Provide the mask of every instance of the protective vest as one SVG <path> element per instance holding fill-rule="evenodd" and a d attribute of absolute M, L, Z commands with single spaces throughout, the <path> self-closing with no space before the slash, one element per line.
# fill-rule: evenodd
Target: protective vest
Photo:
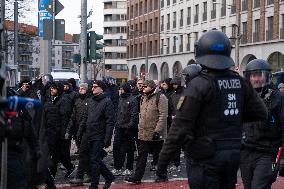
<path fill-rule="evenodd" d="M 280 117 L 280 112 L 282 104 L 281 105 L 280 96 L 276 92 L 269 89 L 265 96 L 262 98 L 268 110 L 268 120 L 265 122 L 248 122 L 243 125 L 243 131 L 242 142 L 243 146 L 256 149 L 263 152 L 269 153 L 273 153 L 273 154 L 277 153 L 278 149 L 281 145 L 281 140 Z"/>
<path fill-rule="evenodd" d="M 199 116 L 196 122 L 196 129 L 194 135 L 195 140 L 193 142 L 190 146 L 189 153 L 197 157 L 192 157 L 195 159 L 199 159 L 208 157 L 214 155 L 216 150 L 236 149 L 240 149 L 241 145 L 242 124 L 242 120 L 244 97 L 244 86 L 243 79 L 238 74 L 229 71 L 227 74 L 222 75 L 218 75 L 202 72 L 200 76 L 208 80 L 213 91 L 211 94 L 212 96 L 206 100 L 203 101 Z"/>

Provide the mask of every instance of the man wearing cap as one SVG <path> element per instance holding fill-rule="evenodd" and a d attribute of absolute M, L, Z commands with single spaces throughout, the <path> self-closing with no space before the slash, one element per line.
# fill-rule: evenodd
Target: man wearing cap
<path fill-rule="evenodd" d="M 115 179 L 113 175 L 103 162 L 101 158 L 103 155 L 102 153 L 104 152 L 103 148 L 108 148 L 111 144 L 111 140 L 115 121 L 114 114 L 115 116 L 113 105 L 110 99 L 106 97 L 104 92 L 107 86 L 103 81 L 99 80 L 94 81 L 92 88 L 93 96 L 87 99 L 87 110 L 83 117 L 83 123 L 82 127 L 86 127 L 86 131 L 89 144 L 90 156 L 91 178 L 91 184 L 89 189 L 98 189 L 100 175 L 101 173 L 105 180 L 105 183 L 103 189 L 108 189 L 111 185 L 114 180 Z"/>
<path fill-rule="evenodd" d="M 165 138 L 167 133 L 167 126 L 168 106 L 168 102 L 166 96 L 162 94 L 155 91 L 156 86 L 153 80 L 146 80 L 143 84 L 143 92 L 144 94 L 141 100 L 140 112 L 139 123 L 138 130 L 139 128 L 138 137 L 140 143 L 138 148 L 139 156 L 137 161 L 135 173 L 130 177 L 125 180 L 132 183 L 141 183 L 141 180 L 144 174 L 147 161 L 148 153 L 151 152 L 153 153 L 153 157 L 158 156 L 162 147 Z M 155 164 L 158 162 L 154 162 L 154 166 Z"/>
<path fill-rule="evenodd" d="M 133 169 L 134 157 L 134 136 L 136 136 L 138 123 L 138 103 L 134 96 L 131 95 L 131 87 L 129 83 L 124 83 L 120 88 L 120 96 L 117 115 L 117 121 L 115 127 L 115 134 L 113 146 L 114 169 L 113 172 L 114 175 L 130 175 Z M 122 169 L 124 165 L 126 155 L 127 153 L 127 158 L 126 169 L 123 171 Z"/>

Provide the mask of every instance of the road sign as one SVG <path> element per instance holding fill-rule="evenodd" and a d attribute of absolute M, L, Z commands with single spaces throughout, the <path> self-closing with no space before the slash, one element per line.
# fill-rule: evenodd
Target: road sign
<path fill-rule="evenodd" d="M 55 15 L 56 15 L 64 9 L 64 6 L 57 0 L 55 0 Z M 45 10 L 46 10 L 51 14 L 53 14 L 53 0 L 47 0 L 48 2 L 45 6 Z"/>
<path fill-rule="evenodd" d="M 55 40 L 65 41 L 65 20 L 63 19 L 55 19 Z M 47 19 L 46 18 L 43 22 L 43 39 L 46 40 L 52 40 L 53 38 L 53 20 Z"/>

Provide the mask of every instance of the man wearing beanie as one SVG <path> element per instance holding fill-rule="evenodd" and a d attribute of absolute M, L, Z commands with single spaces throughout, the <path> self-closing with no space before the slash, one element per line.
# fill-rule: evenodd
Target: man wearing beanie
<path fill-rule="evenodd" d="M 114 167 L 115 169 L 111 172 L 115 175 L 129 175 L 132 173 L 134 160 L 134 138 L 137 132 L 138 120 L 138 103 L 134 96 L 131 95 L 131 85 L 128 83 L 124 83 L 120 88 L 119 93 L 120 91 L 120 96 L 117 115 L 117 121 L 115 127 L 115 134 L 113 146 Z M 125 161 L 126 154 L 127 154 L 127 158 L 126 168 L 123 173 L 122 170 Z"/>
<path fill-rule="evenodd" d="M 87 109 L 87 96 L 88 84 L 86 83 L 81 83 L 79 86 L 79 94 L 78 98 L 76 98 L 71 116 L 65 136 L 66 139 L 71 139 L 71 136 L 75 136 L 76 146 L 77 144 L 79 155 L 79 162 L 77 170 L 76 178 L 72 180 L 70 180 L 70 183 L 75 184 L 83 184 L 83 182 L 87 182 L 88 179 L 84 180 L 84 173 L 86 172 L 87 175 L 90 179 L 90 166 L 88 166 L 90 162 L 89 159 L 88 141 L 87 138 L 86 129 L 82 127 L 83 119 L 83 115 L 86 113 Z"/>
<path fill-rule="evenodd" d="M 61 162 L 67 170 L 65 177 L 69 177 L 73 172 L 75 170 L 75 166 L 71 163 L 70 152 L 67 147 L 70 146 L 70 140 L 65 140 L 65 134 L 71 111 L 71 107 L 69 99 L 63 95 L 64 85 L 59 82 L 51 83 L 50 92 L 51 97 L 49 101 L 44 104 L 43 111 L 44 126 L 50 154 L 52 162 L 52 166 L 49 168 L 50 172 L 50 175 L 48 175 L 46 183 L 47 184 L 46 189 L 52 189 L 56 188 L 54 183 L 54 179 L 56 175 L 58 162 Z"/>
<path fill-rule="evenodd" d="M 144 174 L 147 161 L 148 153 L 152 152 L 154 157 L 158 157 L 167 133 L 167 122 L 168 108 L 168 104 L 166 96 L 156 91 L 156 86 L 153 80 L 146 80 L 143 84 L 143 91 L 144 95 L 141 99 L 140 113 L 139 120 L 139 128 L 138 137 L 140 144 L 138 149 L 139 155 L 136 166 L 135 173 L 130 177 L 126 179 L 127 182 L 136 183 L 136 184 L 141 183 L 142 178 Z M 157 164 L 158 159 L 155 158 L 153 162 L 154 165 Z"/>
<path fill-rule="evenodd" d="M 102 160 L 103 152 L 104 152 L 103 148 L 107 148 L 111 145 L 111 141 L 115 120 L 114 116 L 115 116 L 113 105 L 110 99 L 106 97 L 104 92 L 106 89 L 106 85 L 102 80 L 94 81 L 92 89 L 93 96 L 87 99 L 87 110 L 83 117 L 83 122 L 82 127 L 86 128 L 86 132 L 89 145 L 90 162 L 91 174 L 91 184 L 89 189 L 98 189 L 100 174 L 105 178 L 105 184 L 102 189 L 106 189 L 110 188 L 111 184 L 115 179 L 113 175 L 110 171 L 106 166 Z"/>

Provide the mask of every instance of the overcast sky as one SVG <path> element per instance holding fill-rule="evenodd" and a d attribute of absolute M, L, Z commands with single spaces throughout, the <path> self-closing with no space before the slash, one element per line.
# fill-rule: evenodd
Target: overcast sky
<path fill-rule="evenodd" d="M 55 17 L 58 19 L 65 19 L 65 29 L 66 33 L 75 34 L 81 33 L 80 32 L 80 18 L 77 16 L 81 14 L 81 0 L 59 0 L 64 7 L 64 9 Z M 92 21 L 93 28 L 90 30 L 93 30 L 97 32 L 102 34 L 103 32 L 103 0 L 87 0 L 88 4 L 88 11 L 93 10 L 93 12 L 92 16 L 88 18 L 88 23 Z M 37 12 L 37 0 L 35 0 L 35 2 L 30 13 L 30 14 L 29 18 L 24 18 L 24 22 L 28 22 L 30 24 L 37 26 L 38 21 L 36 20 L 38 19 Z"/>

